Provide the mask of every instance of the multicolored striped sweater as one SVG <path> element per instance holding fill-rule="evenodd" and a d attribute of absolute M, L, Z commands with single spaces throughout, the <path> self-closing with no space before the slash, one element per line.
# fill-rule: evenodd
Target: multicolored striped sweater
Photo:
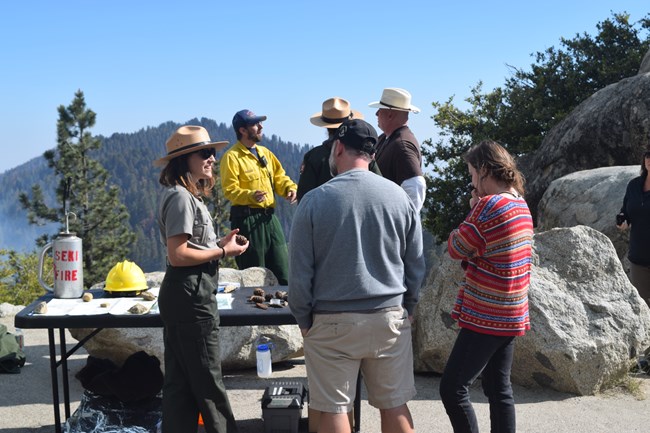
<path fill-rule="evenodd" d="M 490 195 L 480 199 L 460 226 L 451 233 L 448 240 L 448 251 L 451 257 L 461 261 L 465 271 L 465 279 L 461 285 L 452 314 L 453 318 L 458 321 L 460 327 L 467 328 L 480 333 L 503 336 L 522 336 L 530 327 L 528 304 L 528 291 L 530 279 L 533 226 L 532 218 L 524 198 L 511 198 L 500 195 Z"/>

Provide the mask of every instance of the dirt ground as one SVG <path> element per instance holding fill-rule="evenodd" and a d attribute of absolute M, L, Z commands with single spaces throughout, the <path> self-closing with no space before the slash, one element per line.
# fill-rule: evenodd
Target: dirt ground
<path fill-rule="evenodd" d="M 621 387 L 596 396 L 577 396 L 544 389 L 531 389 L 515 386 L 518 431 L 524 433 L 645 433 L 650 431 L 650 375 L 640 375 L 627 383 L 633 392 Z M 27 363 L 19 375 L 0 375 L 0 433 L 54 433 L 54 425 L 47 330 L 23 330 Z M 232 371 L 227 373 L 224 378 L 241 433 L 264 432 L 261 401 L 264 390 L 272 380 L 286 379 L 306 381 L 304 360 L 298 359 L 293 361 L 274 364 L 272 379 L 259 379 L 254 370 Z M 417 431 L 432 433 L 452 433 L 451 428 L 438 394 L 439 376 L 432 374 L 417 374 L 416 378 L 417 396 L 409 404 Z M 75 373 L 85 366 L 87 354 L 81 348 L 68 362 L 73 414 L 79 403 L 84 390 L 74 377 Z M 361 433 L 380 432 L 379 412 L 368 404 L 364 389 L 362 393 L 361 420 Z M 475 386 L 472 396 L 482 432 L 489 432 L 489 415 L 487 403 L 479 384 Z M 14 331 L 13 316 L 0 318 L 10 332 Z M 304 405 L 300 431 L 306 431 L 307 405 Z M 68 334 L 68 345 L 76 341 Z"/>

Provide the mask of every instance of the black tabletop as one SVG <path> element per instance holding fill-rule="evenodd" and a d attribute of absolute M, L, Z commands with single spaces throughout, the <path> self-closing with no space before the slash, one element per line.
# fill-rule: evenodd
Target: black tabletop
<path fill-rule="evenodd" d="M 120 328 L 143 327 L 162 327 L 163 324 L 159 314 L 148 313 L 141 315 L 128 314 L 120 315 L 108 314 L 79 316 L 63 315 L 58 316 L 50 315 L 42 315 L 33 313 L 35 306 L 42 301 L 50 301 L 54 296 L 50 293 L 41 297 L 26 307 L 15 316 L 15 327 L 28 329 L 33 328 L 39 329 L 56 328 Z M 232 292 L 233 296 L 232 309 L 226 309 L 220 310 L 220 326 L 284 325 L 297 323 L 288 306 L 280 308 L 270 307 L 266 310 L 258 308 L 252 303 L 248 302 L 248 298 L 253 294 L 254 287 L 241 287 Z M 287 286 L 270 286 L 262 288 L 269 293 L 274 293 L 278 290 L 287 291 Z M 95 299 L 108 296 L 102 289 L 90 291 Z"/>

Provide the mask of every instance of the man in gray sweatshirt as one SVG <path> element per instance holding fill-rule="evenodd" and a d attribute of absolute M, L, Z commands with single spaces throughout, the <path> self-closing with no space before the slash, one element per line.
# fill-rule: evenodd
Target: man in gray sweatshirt
<path fill-rule="evenodd" d="M 358 371 L 362 371 L 368 394 L 369 403 L 380 410 L 382 432 L 413 432 L 413 422 L 406 403 L 415 395 L 411 338 L 411 320 L 425 273 L 421 225 L 418 213 L 405 191 L 394 183 L 367 170 L 377 144 L 377 134 L 372 126 L 359 118 L 344 122 L 338 129 L 330 157 L 330 166 L 335 178 L 304 195 L 295 213 L 290 238 L 290 265 L 289 304 L 304 337 L 304 349 L 310 392 L 310 407 L 321 412 L 319 431 L 350 432 L 347 414 L 352 408 Z"/>

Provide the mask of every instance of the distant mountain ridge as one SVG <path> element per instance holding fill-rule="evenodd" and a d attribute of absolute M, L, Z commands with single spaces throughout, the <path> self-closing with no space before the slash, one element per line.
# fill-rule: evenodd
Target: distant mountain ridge
<path fill-rule="evenodd" d="M 130 213 L 130 223 L 137 236 L 136 242 L 131 246 L 129 259 L 135 262 L 146 272 L 164 270 L 164 252 L 159 240 L 156 218 L 157 201 L 163 187 L 158 182 L 160 168 L 153 166 L 153 161 L 165 154 L 165 141 L 179 127 L 185 124 L 201 125 L 206 128 L 213 140 L 227 140 L 233 145 L 236 141 L 235 133 L 231 126 L 205 118 L 195 119 L 182 123 L 166 122 L 156 127 L 147 127 L 133 133 L 116 133 L 108 137 L 98 136 L 103 144 L 96 157 L 111 174 L 111 181 L 121 189 L 123 201 Z M 59 224 L 51 224 L 41 227 L 30 225 L 27 219 L 27 215 L 18 202 L 18 193 L 23 192 L 31 193 L 32 184 L 39 183 L 53 207 L 55 198 L 54 190 L 58 180 L 43 157 L 37 157 L 0 175 L 0 247 L 21 251 L 31 251 L 36 247 L 35 239 L 43 233 L 53 234 L 58 231 Z M 268 148 L 277 156 L 290 178 L 297 183 L 303 154 L 310 149 L 310 145 L 299 145 L 283 141 L 274 135 L 264 138 L 260 144 Z M 278 217 L 288 237 L 294 209 L 285 200 L 279 199 L 276 207 Z"/>

